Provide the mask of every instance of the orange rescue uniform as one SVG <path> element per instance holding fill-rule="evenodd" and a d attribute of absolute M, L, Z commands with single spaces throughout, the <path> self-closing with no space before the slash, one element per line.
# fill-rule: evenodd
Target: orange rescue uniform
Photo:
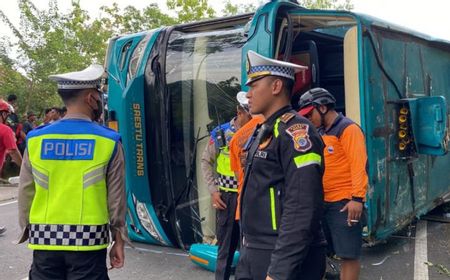
<path fill-rule="evenodd" d="M 231 170 L 237 174 L 238 180 L 238 202 L 235 219 L 238 220 L 240 219 L 240 196 L 244 178 L 244 169 L 245 165 L 246 153 L 244 153 L 243 149 L 247 141 L 254 131 L 257 125 L 264 122 L 264 118 L 261 116 L 255 116 L 247 123 L 236 132 L 233 136 L 229 144 L 230 150 L 230 164 Z"/>
<path fill-rule="evenodd" d="M 334 202 L 346 199 L 356 198 L 365 200 L 368 182 L 367 167 L 367 155 L 364 135 L 360 127 L 351 120 L 340 114 L 329 129 L 321 134 L 325 145 L 324 151 L 325 165 L 325 171 L 323 179 L 324 195 L 325 202 Z"/>

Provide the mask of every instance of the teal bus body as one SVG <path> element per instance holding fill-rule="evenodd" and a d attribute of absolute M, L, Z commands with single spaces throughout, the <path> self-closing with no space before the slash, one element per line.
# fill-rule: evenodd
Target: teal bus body
<path fill-rule="evenodd" d="M 287 1 L 271 1 L 258 9 L 255 13 L 158 29 L 111 39 L 107 56 L 109 121 L 116 124 L 122 136 L 126 158 L 126 179 L 129 208 L 127 218 L 130 237 L 137 241 L 186 248 L 195 243 L 214 244 L 215 213 L 210 205 L 208 192 L 200 171 L 200 155 L 207 142 L 211 128 L 230 119 L 234 114 L 235 107 L 234 96 L 240 89 L 245 90 L 247 50 L 253 50 L 263 55 L 307 65 L 309 69 L 302 83 L 296 83 L 297 92 L 291 100 L 295 108 L 299 95 L 311 87 L 320 86 L 329 89 L 337 97 L 337 108 L 360 125 L 366 136 L 369 182 L 366 200 L 367 215 L 366 240 L 373 243 L 383 240 L 448 199 L 450 195 L 450 157 L 447 153 L 448 145 L 448 102 L 450 91 L 450 43 L 408 30 L 368 16 L 344 11 L 309 10 Z M 211 263 L 201 258 L 197 262 L 212 269 Z"/>

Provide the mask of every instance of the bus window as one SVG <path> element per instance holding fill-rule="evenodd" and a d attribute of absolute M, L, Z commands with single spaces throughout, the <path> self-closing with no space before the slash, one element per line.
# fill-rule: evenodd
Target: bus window
<path fill-rule="evenodd" d="M 236 101 L 235 96 L 240 89 L 241 55 L 241 48 L 244 44 L 243 27 L 241 26 L 232 29 L 198 33 L 184 33 L 176 30 L 170 35 L 166 58 L 166 78 L 168 93 L 170 101 L 170 133 L 171 163 L 174 197 L 180 199 L 177 203 L 176 212 L 179 229 L 184 244 L 199 242 L 211 243 L 215 236 L 215 210 L 211 207 L 209 190 L 203 179 L 200 166 L 201 155 L 209 139 L 209 131 L 219 124 L 230 121 L 236 114 Z"/>
<path fill-rule="evenodd" d="M 357 56 L 353 63 L 348 62 L 344 63 L 344 56 L 349 62 L 352 55 L 357 54 L 356 20 L 348 16 L 320 15 L 303 15 L 292 13 L 289 16 L 293 29 L 292 33 L 294 37 L 291 49 L 290 61 L 300 64 L 308 66 L 307 77 L 302 80 L 297 77 L 297 83 L 303 83 L 295 86 L 296 91 L 292 101 L 293 105 L 296 105 L 301 95 L 311 87 L 323 87 L 330 91 L 336 98 L 337 102 L 336 106 L 337 110 L 345 114 L 347 110 L 346 101 L 348 97 L 345 95 L 350 94 L 359 96 L 359 92 L 355 92 L 355 83 L 358 84 L 357 69 L 349 69 L 352 67 L 357 67 Z M 285 44 L 288 40 L 278 40 L 277 50 L 279 51 L 278 56 L 282 55 L 287 47 Z M 288 27 L 284 21 L 279 32 L 279 37 L 287 37 Z M 351 79 L 344 79 L 344 64 L 346 73 L 354 73 Z M 352 102 L 351 107 L 358 106 L 357 111 L 359 114 L 359 104 L 351 98 Z M 351 29 L 354 34 L 353 36 L 347 36 L 347 40 L 344 39 Z M 344 50 L 350 52 L 344 55 Z M 346 90 L 351 88 L 354 89 L 348 92 Z M 359 116 L 354 121 L 360 120 Z"/>

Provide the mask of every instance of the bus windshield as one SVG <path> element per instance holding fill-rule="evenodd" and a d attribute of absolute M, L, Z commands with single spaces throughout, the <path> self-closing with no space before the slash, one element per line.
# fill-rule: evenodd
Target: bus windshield
<path fill-rule="evenodd" d="M 171 33 L 167 49 L 165 73 L 166 77 L 169 102 L 170 128 L 170 162 L 173 193 L 176 205 L 176 221 L 180 237 L 183 244 L 190 244 L 196 242 L 211 243 L 215 237 L 215 211 L 211 206 L 208 188 L 203 178 L 200 166 L 201 155 L 209 140 L 209 132 L 218 125 L 230 121 L 236 114 L 236 94 L 240 91 L 241 55 L 241 48 L 245 42 L 242 25 L 231 29 L 199 33 L 186 33 L 175 31 Z"/>

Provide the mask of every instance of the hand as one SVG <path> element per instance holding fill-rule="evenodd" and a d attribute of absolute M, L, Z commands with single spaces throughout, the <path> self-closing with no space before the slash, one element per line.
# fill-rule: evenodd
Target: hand
<path fill-rule="evenodd" d="M 226 209 L 227 207 L 226 205 L 221 198 L 221 193 L 218 191 L 217 191 L 212 194 L 211 193 L 212 206 L 217 209 L 222 210 Z"/>
<path fill-rule="evenodd" d="M 351 200 L 339 211 L 341 212 L 348 211 L 348 215 L 347 220 L 348 226 L 352 227 L 352 223 L 358 223 L 361 217 L 362 212 L 363 208 L 363 203 L 356 201 Z"/>
<path fill-rule="evenodd" d="M 111 269 L 114 268 L 122 268 L 124 264 L 124 242 L 120 237 L 119 240 L 116 237 L 116 240 L 111 248 L 109 255 L 110 255 L 110 259 Z"/>
<path fill-rule="evenodd" d="M 273 280 L 273 278 L 271 278 L 268 274 L 266 277 L 266 280 Z"/>

